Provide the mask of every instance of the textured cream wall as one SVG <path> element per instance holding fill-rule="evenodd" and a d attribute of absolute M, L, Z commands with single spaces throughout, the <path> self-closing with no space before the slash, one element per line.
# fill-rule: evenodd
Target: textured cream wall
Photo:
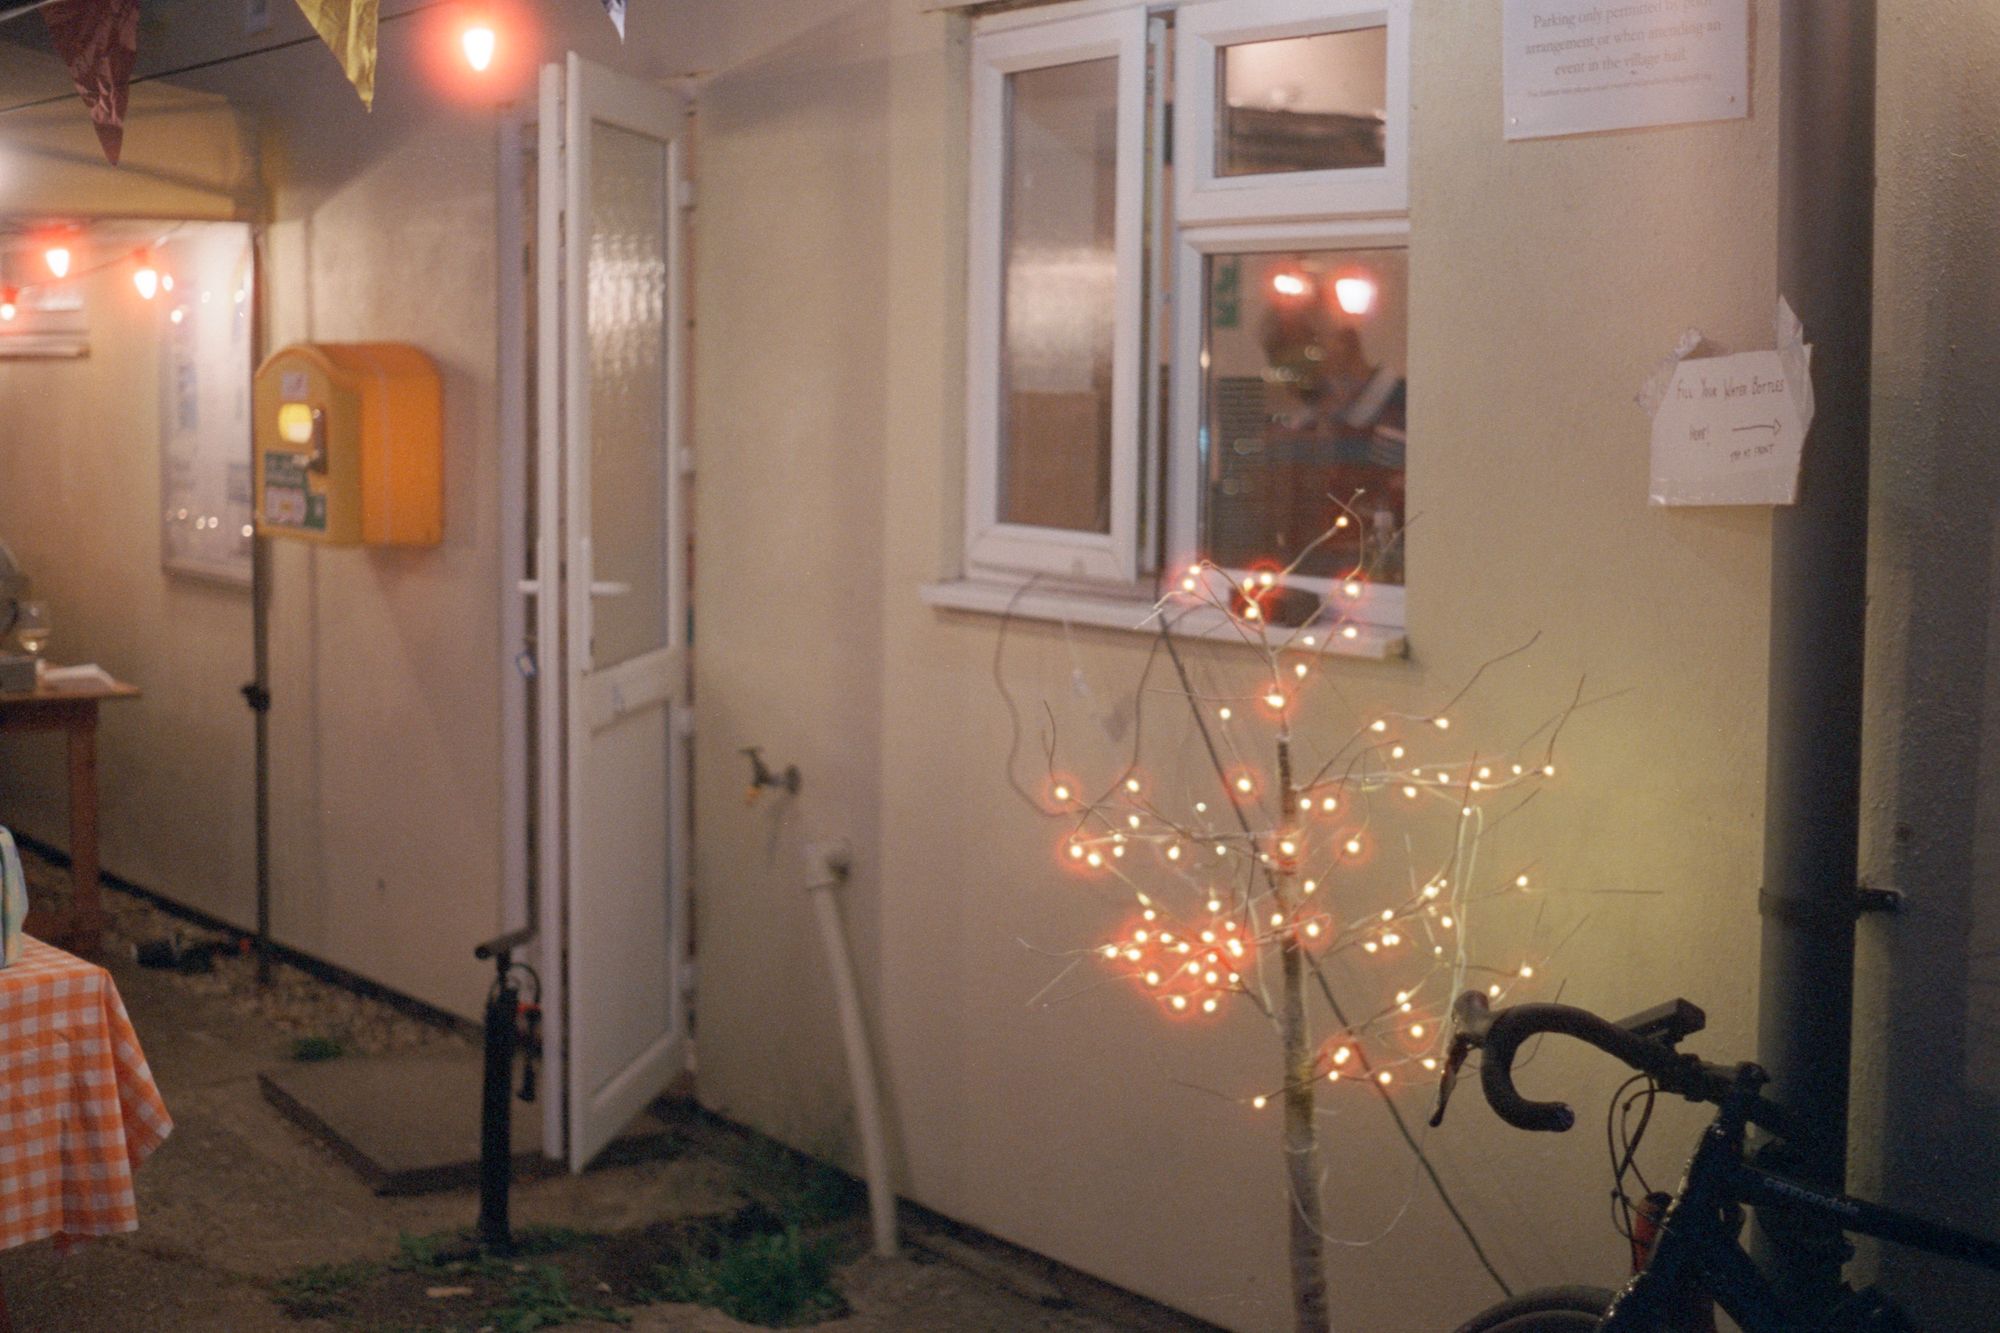
<path fill-rule="evenodd" d="M 1098 988 L 1056 1007 L 1028 1007 L 1068 950 L 1104 930 L 1116 911 L 1051 872 L 1051 837 L 1005 785 L 1009 722 L 991 675 L 998 622 L 923 608 L 916 587 L 954 569 L 961 482 L 964 132 L 962 28 L 904 3 L 768 6 L 817 24 L 767 46 L 730 34 L 702 96 L 697 428 L 701 548 L 697 664 L 702 1096 L 723 1110 L 809 1146 L 840 1140 L 844 1100 L 825 984 L 797 894 L 799 837 L 847 833 L 860 851 L 851 917 L 888 1073 L 903 1187 L 930 1206 L 1237 1328 L 1283 1325 L 1283 1207 L 1274 1127 L 1190 1085 L 1236 1092 L 1268 1083 L 1275 1057 L 1256 1022 L 1233 1024 L 1215 1041 L 1171 1031 L 1122 991 Z M 1412 220 L 1412 662 L 1337 666 L 1340 688 L 1395 707 L 1439 700 L 1486 658 L 1541 631 L 1536 653 L 1500 675 L 1463 722 L 1465 736 L 1526 732 L 1576 687 L 1623 694 L 1576 717 L 1564 737 L 1564 781 L 1514 851 L 1535 850 L 1547 881 L 1575 891 L 1551 903 L 1546 939 L 1584 921 L 1552 968 L 1568 998 L 1616 1012 L 1682 993 L 1710 1009 L 1709 1050 L 1747 1053 L 1754 1019 L 1768 541 L 1763 514 L 1647 509 L 1646 421 L 1630 401 L 1640 379 L 1690 323 L 1731 349 L 1768 345 L 1774 279 L 1775 45 L 1757 43 L 1755 120 L 1510 146 L 1500 140 L 1497 8 L 1418 4 Z M 1602 1147 L 1591 1133 L 1536 1141 L 1502 1130 L 1474 1100 L 1433 1140 L 1444 1171 L 1516 1284 L 1615 1275 L 1620 1254 L 1604 1221 Z M 1332 1264 L 1343 1327 L 1393 1330 L 1449 1325 L 1489 1293 L 1435 1201 L 1420 1192 L 1398 1230 L 1373 1248 L 1336 1247 Z M 1046 695 L 1087 749 L 1146 660 L 1145 641 L 1114 633 L 1019 624 L 1008 641 L 1007 678 L 1029 707 Z M 1328 1124 L 1331 1229 L 1349 1239 L 1378 1233 L 1408 1197 L 1412 1173 L 1377 1106 L 1336 1097 Z M 735 748 L 754 742 L 806 771 L 797 802 L 748 810 L 724 795 L 743 779 Z M 1534 1084 L 1600 1107 L 1615 1072 L 1553 1050 L 1539 1058 Z M 1656 1131 L 1653 1168 L 1671 1176 L 1695 1119 L 1675 1110 Z"/>
<path fill-rule="evenodd" d="M 314 44 L 209 72 L 199 90 L 168 89 L 205 122 L 255 120 L 262 157 L 211 170 L 210 156 L 246 151 L 240 138 L 181 154 L 188 179 L 232 181 L 262 168 L 264 348 L 304 339 L 410 341 L 437 360 L 446 385 L 446 539 L 433 551 L 318 550 L 275 544 L 272 643 L 273 928 L 276 939 L 460 1014 L 477 1014 L 484 983 L 470 947 L 499 925 L 500 793 L 495 135 L 492 109 L 453 104 L 433 92 L 413 25 L 385 26 L 375 111 L 363 110 L 325 52 Z M 148 684 L 150 696 L 127 717 L 106 713 L 104 860 L 109 869 L 244 926 L 253 920 L 251 729 L 235 690 L 249 675 L 248 595 L 159 577 L 151 340 L 105 317 L 99 354 L 73 367 L 8 367 L 0 432 L 7 467 L 39 469 L 27 490 L 70 527 L 33 547 L 38 582 L 83 610 L 59 644 L 63 656 L 86 652 Z M 148 165 L 164 148 L 155 123 L 136 122 L 127 133 L 137 168 L 95 174 L 82 194 L 51 178 L 20 205 L 107 212 L 210 211 L 189 192 L 167 192 Z M 236 50 L 227 29 L 167 25 L 151 49 L 162 64 Z M 21 777 L 35 831 L 63 843 L 59 772 L 46 763 Z"/>
<path fill-rule="evenodd" d="M 113 269 L 84 280 L 90 317 L 90 356 L 75 361 L 0 361 L 0 537 L 16 552 L 53 616 L 52 661 L 93 661 L 145 690 L 142 699 L 102 707 L 99 742 L 101 858 L 107 869 L 217 915 L 240 921 L 252 920 L 254 872 L 250 716 L 236 690 L 251 675 L 249 590 L 165 574 L 160 567 L 159 313 L 140 305 L 124 269 Z M 59 847 L 68 845 L 65 752 L 59 736 L 9 736 L 0 742 L 0 820 Z"/>
<path fill-rule="evenodd" d="M 2000 242 L 2000 99 L 2000 13 L 1988 4 L 1953 0 L 1926 6 L 1883 6 L 1879 53 L 1874 446 L 1872 478 L 1863 859 L 1864 876 L 1907 893 L 1903 914 L 1863 921 L 1859 951 L 1853 1182 L 1858 1191 L 1995 1236 L 2000 1225 L 2000 1032 L 1994 1021 L 2000 940 L 2000 653 L 2000 475 L 1992 446 L 2000 424 L 2000 287 L 1993 279 Z M 2000 1304 L 2000 1282 L 1966 1267 L 1888 1249 L 1882 1275 L 1929 1328 L 1987 1328 Z"/>

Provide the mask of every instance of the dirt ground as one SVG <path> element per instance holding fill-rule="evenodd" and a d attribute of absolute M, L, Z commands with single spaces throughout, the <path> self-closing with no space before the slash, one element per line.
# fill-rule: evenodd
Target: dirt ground
<path fill-rule="evenodd" d="M 19 1333 L 175 1333 L 208 1329 L 242 1333 L 441 1327 L 436 1308 L 458 1279 L 398 1272 L 397 1258 L 413 1241 L 466 1227 L 477 1213 L 471 1192 L 381 1198 L 314 1139 L 275 1112 L 259 1092 L 256 1071 L 288 1061 L 300 1036 L 332 1036 L 350 1051 L 378 1052 L 464 1039 L 286 968 L 271 992 L 258 993 L 249 961 L 225 957 L 216 973 L 186 976 L 136 966 L 131 946 L 175 928 L 175 922 L 127 895 L 106 891 L 116 925 L 101 957 L 116 978 L 177 1128 L 137 1176 L 141 1229 L 59 1257 L 47 1242 L 0 1254 L 0 1282 Z M 845 1313 L 814 1326 L 829 1330 L 960 1330 L 977 1333 L 1206 1328 L 978 1237 L 917 1228 L 903 1258 L 864 1258 L 856 1221 L 831 1284 Z M 628 1237 L 742 1214 L 747 1199 L 742 1155 L 725 1132 L 688 1107 L 688 1131 L 663 1158 L 519 1183 L 512 1209 L 517 1226 Z M 751 1327 L 701 1304 L 619 1302 L 617 1327 L 714 1333 Z M 369 1300 L 298 1314 L 301 1276 L 352 1271 L 378 1275 Z M 43 862 L 30 871 L 38 899 L 62 893 L 61 873 Z M 506 1328 L 610 1328 L 612 1323 L 506 1324 Z"/>

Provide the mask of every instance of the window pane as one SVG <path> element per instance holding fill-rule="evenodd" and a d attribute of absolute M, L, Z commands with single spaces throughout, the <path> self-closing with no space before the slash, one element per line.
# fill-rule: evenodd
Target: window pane
<path fill-rule="evenodd" d="M 1003 391 L 999 463 L 999 517 L 1003 522 L 1099 533 L 1110 531 L 1111 405 L 1115 292 L 1116 59 L 1107 58 L 1010 74 L 1005 208 Z"/>
<path fill-rule="evenodd" d="M 601 670 L 667 645 L 668 562 L 666 358 L 666 232 L 669 178 L 665 146 L 657 140 L 595 121 L 590 128 L 591 156 L 587 316 L 590 344 L 592 580 L 607 587 L 594 601 L 592 665 Z"/>
<path fill-rule="evenodd" d="M 1213 255 L 1206 259 L 1202 451 L 1204 550 L 1224 567 L 1245 568 L 1267 560 L 1287 564 L 1352 506 L 1356 519 L 1309 555 L 1300 572 L 1333 579 L 1362 566 L 1375 581 L 1401 584 L 1404 499 L 1407 253 L 1399 249 Z"/>
<path fill-rule="evenodd" d="M 1219 176 L 1376 167 L 1386 164 L 1384 132 L 1387 68 L 1387 27 L 1379 27 L 1233 45 L 1218 51 L 1219 141 L 1216 170 Z"/>

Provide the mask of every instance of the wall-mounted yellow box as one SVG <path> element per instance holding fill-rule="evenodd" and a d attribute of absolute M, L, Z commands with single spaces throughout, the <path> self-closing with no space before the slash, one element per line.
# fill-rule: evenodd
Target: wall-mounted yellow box
<path fill-rule="evenodd" d="M 442 538 L 442 389 L 436 366 L 424 353 L 404 343 L 296 344 L 273 354 L 257 372 L 253 392 L 256 524 L 260 534 L 335 544 L 435 545 Z"/>

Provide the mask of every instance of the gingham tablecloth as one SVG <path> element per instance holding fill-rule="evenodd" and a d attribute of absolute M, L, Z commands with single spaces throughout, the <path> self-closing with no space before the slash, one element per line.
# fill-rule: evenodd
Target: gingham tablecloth
<path fill-rule="evenodd" d="M 104 969 L 29 937 L 16 964 L 0 969 L 0 1249 L 56 1236 L 60 1245 L 79 1238 L 136 1230 L 138 1221 L 132 1174 L 170 1132 L 172 1124 L 111 976 Z"/>

